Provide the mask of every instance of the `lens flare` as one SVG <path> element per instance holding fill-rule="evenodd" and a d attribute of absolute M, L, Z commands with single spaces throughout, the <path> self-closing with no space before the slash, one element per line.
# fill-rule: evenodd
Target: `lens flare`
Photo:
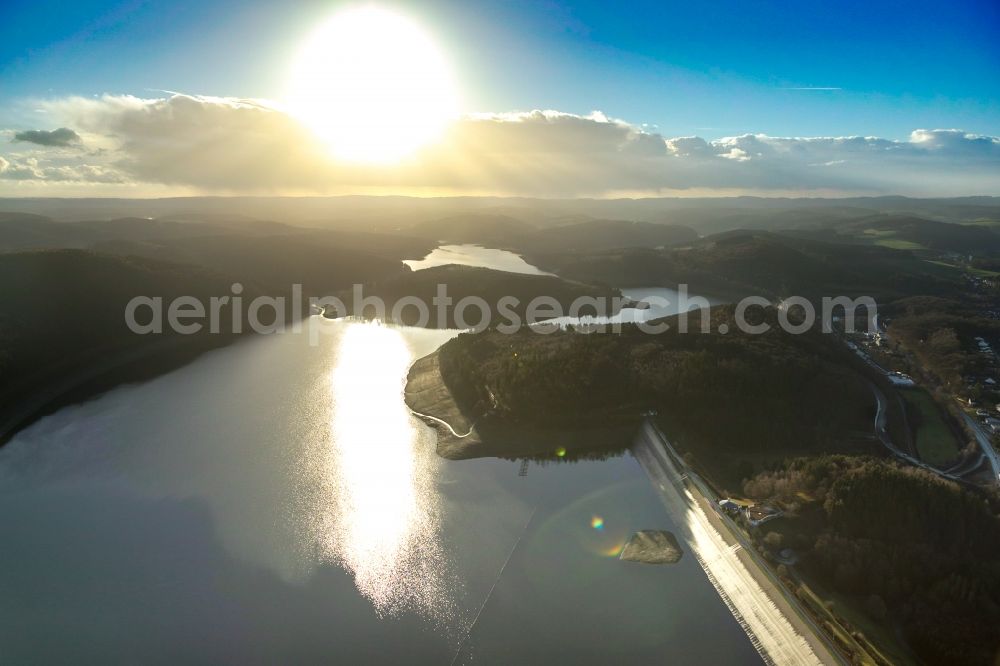
<path fill-rule="evenodd" d="M 591 520 L 591 527 L 596 530 L 603 530 L 604 526 L 604 521 L 602 517 L 598 516 L 593 516 Z"/>
<path fill-rule="evenodd" d="M 624 548 L 625 544 L 624 542 L 616 542 L 599 553 L 605 557 L 612 558 L 618 558 Z"/>

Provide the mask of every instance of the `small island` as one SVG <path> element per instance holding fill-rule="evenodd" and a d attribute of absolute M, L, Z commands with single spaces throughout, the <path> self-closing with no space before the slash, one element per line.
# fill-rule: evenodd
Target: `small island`
<path fill-rule="evenodd" d="M 650 564 L 674 564 L 682 558 L 683 553 L 675 536 L 671 532 L 662 530 L 641 530 L 632 535 L 624 547 L 619 557 L 620 560 Z"/>

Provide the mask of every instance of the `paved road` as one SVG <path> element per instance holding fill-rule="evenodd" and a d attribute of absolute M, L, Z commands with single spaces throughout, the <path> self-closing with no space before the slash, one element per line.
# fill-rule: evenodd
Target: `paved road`
<path fill-rule="evenodd" d="M 474 422 L 469 428 L 467 432 L 463 434 L 458 433 L 451 424 L 444 420 L 435 416 L 418 412 L 414 410 L 410 410 L 411 414 L 425 420 L 429 420 L 444 426 L 451 432 L 452 436 L 461 439 L 469 437 L 473 432 L 475 428 Z"/>
<path fill-rule="evenodd" d="M 949 480 L 963 482 L 962 478 L 954 474 L 946 472 L 929 465 L 898 448 L 892 441 L 887 431 L 886 417 L 887 407 L 887 399 L 883 391 L 873 383 L 870 383 L 877 403 L 877 408 L 874 426 L 876 435 L 885 447 L 894 455 L 908 463 L 931 472 Z"/>
<path fill-rule="evenodd" d="M 957 481 L 965 481 L 960 476 L 937 469 L 904 452 L 893 444 L 888 435 L 886 427 L 886 398 L 883 392 L 872 382 L 872 387 L 878 404 L 875 425 L 876 434 L 882 442 L 893 454 L 910 463 L 928 470 L 945 478 Z M 990 437 L 975 420 L 963 412 L 963 417 L 967 422 L 991 467 L 994 481 L 1000 485 L 1000 457 L 992 445 Z M 866 354 L 861 357 L 881 373 L 888 376 L 888 371 L 881 367 Z M 977 464 L 968 471 L 978 468 Z M 875 326 L 879 326 L 877 316 Z"/>
<path fill-rule="evenodd" d="M 984 454 L 989 461 L 992 469 L 994 480 L 1000 483 L 1000 458 L 993 446 L 989 436 L 975 420 L 967 414 L 963 413 L 963 416 L 974 435 Z"/>
<path fill-rule="evenodd" d="M 781 665 L 841 664 L 842 660 L 826 644 L 811 621 L 788 600 L 780 585 L 756 558 L 755 552 L 715 509 L 717 505 L 712 494 L 696 475 L 688 470 L 670 445 L 647 419 L 636 438 L 632 451 L 657 489 L 665 506 L 682 533 L 678 535 L 684 539 L 711 582 L 766 663 Z"/>

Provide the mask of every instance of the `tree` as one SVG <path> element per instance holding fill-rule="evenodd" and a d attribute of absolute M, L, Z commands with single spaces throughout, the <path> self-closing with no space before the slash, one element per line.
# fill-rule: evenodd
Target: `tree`
<path fill-rule="evenodd" d="M 887 612 L 886 604 L 880 596 L 876 594 L 872 594 L 866 599 L 865 606 L 866 612 L 874 619 L 880 621 L 885 619 Z"/>

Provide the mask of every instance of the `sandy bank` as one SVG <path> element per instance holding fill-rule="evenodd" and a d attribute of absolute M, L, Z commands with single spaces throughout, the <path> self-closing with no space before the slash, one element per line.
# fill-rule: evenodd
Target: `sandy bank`
<path fill-rule="evenodd" d="M 472 422 L 463 415 L 444 382 L 439 369 L 439 355 L 437 351 L 419 359 L 410 367 L 404 392 L 404 400 L 409 408 L 437 431 L 437 454 L 449 459 L 461 459 L 481 456 L 477 450 L 482 444 Z"/>
<path fill-rule="evenodd" d="M 444 381 L 439 368 L 439 351 L 417 360 L 410 368 L 404 393 L 405 402 L 412 412 L 438 431 L 437 453 L 444 458 L 455 460 L 484 457 L 515 458 L 549 458 L 597 457 L 626 450 L 630 444 L 638 422 L 628 423 L 582 427 L 578 429 L 561 427 L 545 428 L 530 428 L 501 423 L 487 418 L 475 422 L 462 412 Z"/>

